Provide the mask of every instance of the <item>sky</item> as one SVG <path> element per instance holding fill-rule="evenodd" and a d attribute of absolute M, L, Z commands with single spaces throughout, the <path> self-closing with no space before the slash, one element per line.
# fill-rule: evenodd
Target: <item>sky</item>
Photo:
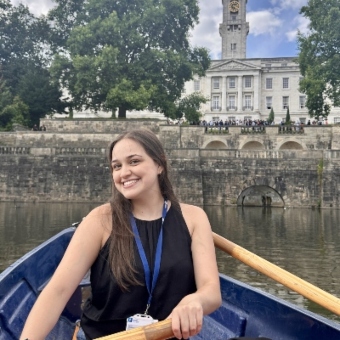
<path fill-rule="evenodd" d="M 247 20 L 250 26 L 250 31 L 247 40 L 247 58 L 292 57 L 298 55 L 298 49 L 296 39 L 297 32 L 308 33 L 308 20 L 299 14 L 300 8 L 307 4 L 308 0 L 248 0 L 247 9 Z M 199 24 L 194 29 L 191 33 L 190 41 L 193 46 L 198 46 L 207 48 L 212 59 L 217 60 L 221 58 L 221 38 L 219 34 L 219 26 L 222 22 L 222 0 L 199 0 L 200 12 Z M 12 4 L 16 5 L 20 2 L 28 6 L 33 13 L 37 15 L 46 13 L 53 5 L 52 0 L 12 0 Z"/>

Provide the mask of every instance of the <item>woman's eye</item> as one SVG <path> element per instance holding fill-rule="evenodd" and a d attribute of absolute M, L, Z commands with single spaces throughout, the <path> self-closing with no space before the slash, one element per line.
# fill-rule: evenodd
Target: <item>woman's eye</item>
<path fill-rule="evenodd" d="M 130 163 L 130 164 L 135 165 L 139 163 L 139 160 L 135 159 L 132 159 Z"/>
<path fill-rule="evenodd" d="M 122 166 L 119 164 L 113 164 L 112 166 L 113 170 L 117 170 Z"/>

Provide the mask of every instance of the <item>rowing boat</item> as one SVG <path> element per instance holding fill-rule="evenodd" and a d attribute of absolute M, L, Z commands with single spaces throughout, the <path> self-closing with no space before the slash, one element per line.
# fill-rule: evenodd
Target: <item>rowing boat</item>
<path fill-rule="evenodd" d="M 294 305 L 279 298 L 250 286 L 220 273 L 221 287 L 223 302 L 221 307 L 211 314 L 205 317 L 203 328 L 200 334 L 190 339 L 223 340 L 241 336 L 254 337 L 266 337 L 274 340 L 315 340 L 325 339 L 330 340 L 340 340 L 340 324 Z M 30 310 L 41 291 L 47 283 L 58 265 L 75 230 L 74 225 L 60 232 L 25 255 L 0 274 L 0 340 L 17 340 Z M 89 278 L 84 278 L 65 308 L 55 327 L 46 339 L 72 339 L 76 322 L 81 316 L 82 288 L 89 285 Z"/>

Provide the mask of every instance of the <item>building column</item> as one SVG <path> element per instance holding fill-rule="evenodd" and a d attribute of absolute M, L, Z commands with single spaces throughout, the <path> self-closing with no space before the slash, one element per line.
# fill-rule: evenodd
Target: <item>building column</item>
<path fill-rule="evenodd" d="M 222 82 L 222 86 L 221 103 L 221 112 L 225 112 L 226 110 L 226 82 L 227 78 L 225 77 L 223 77 L 221 78 Z"/>
<path fill-rule="evenodd" d="M 237 106 L 237 110 L 238 112 L 242 112 L 243 111 L 242 108 L 243 107 L 242 103 L 243 91 L 242 92 L 243 86 L 243 78 L 242 76 L 238 76 L 238 94 L 237 99 L 238 97 Z"/>
<path fill-rule="evenodd" d="M 260 86 L 261 88 L 260 78 L 258 74 L 254 76 L 254 94 L 253 111 L 259 111 L 260 104 L 259 102 L 260 98 L 259 94 L 261 89 Z"/>

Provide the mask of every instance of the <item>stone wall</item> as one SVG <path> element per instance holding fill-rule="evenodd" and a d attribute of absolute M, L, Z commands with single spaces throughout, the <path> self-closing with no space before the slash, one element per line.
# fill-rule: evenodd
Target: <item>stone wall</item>
<path fill-rule="evenodd" d="M 262 185 L 270 187 L 281 196 L 286 206 L 297 207 L 321 206 L 340 208 L 340 182 L 340 147 L 337 151 L 340 130 L 336 127 L 316 128 L 306 129 L 305 134 L 300 136 L 280 136 L 276 128 L 267 129 L 265 135 L 242 135 L 240 127 L 231 128 L 227 135 L 206 134 L 204 127 L 194 127 L 149 124 L 167 150 L 174 187 L 181 200 L 189 203 L 201 205 L 234 205 L 243 191 L 249 187 Z M 104 202 L 109 199 L 111 191 L 111 179 L 107 159 L 107 146 L 121 130 L 117 127 L 109 133 L 97 131 L 84 133 L 83 127 L 76 132 L 63 121 L 66 132 L 49 131 L 45 132 L 26 132 L 0 133 L 0 200 Z M 288 141 L 295 140 L 306 146 L 313 145 L 313 147 L 300 150 L 277 150 L 277 146 Z M 247 150 L 237 147 L 249 141 L 259 141 L 265 146 L 265 150 Z M 204 147 L 214 141 L 220 141 L 224 145 L 224 149 L 208 149 Z M 125 120 L 120 128 L 126 129 Z"/>

